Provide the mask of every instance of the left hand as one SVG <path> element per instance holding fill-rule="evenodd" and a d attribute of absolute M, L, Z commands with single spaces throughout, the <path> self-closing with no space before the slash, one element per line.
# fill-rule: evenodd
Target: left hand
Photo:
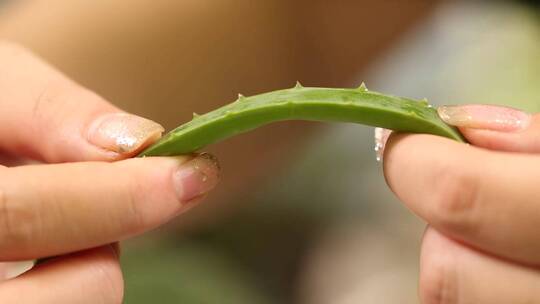
<path fill-rule="evenodd" d="M 53 303 L 57 304 L 86 303 L 117 304 L 123 301 L 123 280 L 116 243 L 154 229 L 183 214 L 201 200 L 219 181 L 219 168 L 215 159 L 206 154 L 171 157 L 153 157 L 129 159 L 160 137 L 163 128 L 159 124 L 135 115 L 124 112 L 97 95 L 77 84 L 20 46 L 0 41 L 0 186 L 0 303 Z M 10 262 L 49 258 L 27 272 L 14 278 Z M 28 158 L 42 163 L 21 166 Z"/>
<path fill-rule="evenodd" d="M 438 112 L 447 122 L 458 126 L 471 145 L 462 144 L 444 138 L 428 135 L 392 134 L 387 142 L 384 157 L 384 172 L 389 186 L 410 209 L 425 220 L 429 225 L 423 239 L 419 287 L 421 302 L 425 304 L 498 303 L 540 303 L 540 204 L 540 114 L 531 116 L 517 110 L 499 107 L 474 105 L 455 107 L 441 107 Z"/>

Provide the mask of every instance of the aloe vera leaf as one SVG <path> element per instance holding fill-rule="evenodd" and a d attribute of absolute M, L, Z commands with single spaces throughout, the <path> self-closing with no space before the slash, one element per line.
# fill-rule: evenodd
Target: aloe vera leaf
<path fill-rule="evenodd" d="M 335 122 L 349 122 L 385 128 L 401 132 L 424 133 L 442 136 L 462 142 L 466 142 L 457 129 L 444 123 L 438 116 L 436 110 L 429 105 L 427 101 L 422 101 L 387 95 L 370 91 L 363 85 L 355 89 L 303 87 L 298 83 L 294 88 L 275 91 L 249 97 L 239 96 L 236 101 L 203 115 L 195 114 L 192 120 L 178 127 L 167 134 L 159 141 L 142 152 L 139 156 L 167 156 L 185 154 L 196 151 L 208 145 L 273 122 L 288 120 L 301 120 Z"/>

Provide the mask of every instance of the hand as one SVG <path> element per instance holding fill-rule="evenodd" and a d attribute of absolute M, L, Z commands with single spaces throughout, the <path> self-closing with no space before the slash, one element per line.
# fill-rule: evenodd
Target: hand
<path fill-rule="evenodd" d="M 115 245 L 108 245 L 159 226 L 193 206 L 217 183 L 218 169 L 215 159 L 206 155 L 171 158 L 151 158 L 120 160 L 133 156 L 161 135 L 163 128 L 154 122 L 123 112 L 91 92 L 82 88 L 20 47 L 0 42 L 0 151 L 3 155 L 0 159 L 19 164 L 28 159 L 51 164 L 38 164 L 12 167 L 0 166 L 0 261 L 14 261 L 56 256 L 20 276 L 0 283 L 0 303 L 122 303 L 123 283 Z"/>
<path fill-rule="evenodd" d="M 389 186 L 406 205 L 429 224 L 423 239 L 420 272 L 420 297 L 423 304 L 500 303 L 540 303 L 540 152 L 540 115 L 531 116 L 517 110 L 492 106 L 471 105 L 456 107 L 441 107 L 438 112 L 444 120 L 459 127 L 471 145 L 462 144 L 436 136 L 420 135 L 392 134 L 387 142 L 384 157 L 384 171 Z"/>

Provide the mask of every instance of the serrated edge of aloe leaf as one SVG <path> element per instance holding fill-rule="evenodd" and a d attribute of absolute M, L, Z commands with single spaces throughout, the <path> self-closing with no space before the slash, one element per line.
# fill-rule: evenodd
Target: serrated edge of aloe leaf
<path fill-rule="evenodd" d="M 293 88 L 269 92 L 248 97 L 239 94 L 237 100 L 215 110 L 202 115 L 194 114 L 192 120 L 174 129 L 157 142 L 142 152 L 139 156 L 166 156 L 186 154 L 196 151 L 208 145 L 273 122 L 298 119 L 303 120 L 342 122 L 350 122 L 392 129 L 396 131 L 433 134 L 464 142 L 466 141 L 457 129 L 443 122 L 438 116 L 436 110 L 425 100 L 416 100 L 383 94 L 368 90 L 364 83 L 355 89 L 304 87 L 298 82 Z"/>

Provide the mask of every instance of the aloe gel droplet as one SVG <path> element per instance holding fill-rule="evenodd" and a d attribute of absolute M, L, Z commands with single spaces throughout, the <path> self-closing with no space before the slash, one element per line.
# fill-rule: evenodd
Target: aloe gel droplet
<path fill-rule="evenodd" d="M 365 83 L 363 81 L 360 86 L 359 85 L 358 90 L 365 92 L 368 92 L 369 91 Z"/>

